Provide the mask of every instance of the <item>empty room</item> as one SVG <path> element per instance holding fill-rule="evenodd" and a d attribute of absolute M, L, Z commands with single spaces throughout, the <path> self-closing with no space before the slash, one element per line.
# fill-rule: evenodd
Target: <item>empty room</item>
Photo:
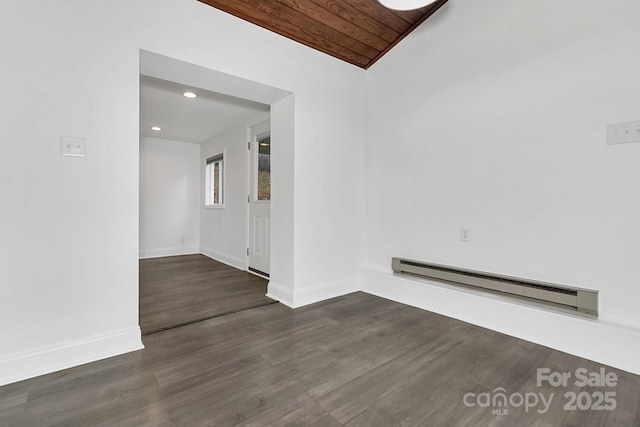
<path fill-rule="evenodd" d="M 2 1 L 0 7 L 2 122 L 0 272 L 0 426 L 589 426 L 640 426 L 640 225 L 639 170 L 640 142 L 640 3 L 636 1 L 520 0 L 114 0 Z"/>

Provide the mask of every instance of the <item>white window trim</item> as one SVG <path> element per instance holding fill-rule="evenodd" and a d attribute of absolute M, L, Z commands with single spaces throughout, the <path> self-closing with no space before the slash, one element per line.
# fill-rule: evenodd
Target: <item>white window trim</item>
<path fill-rule="evenodd" d="M 225 160 L 226 154 L 224 149 L 224 152 L 208 157 L 205 162 L 205 201 L 204 205 L 205 209 L 224 209 L 226 198 L 226 169 Z M 211 200 L 210 195 L 210 164 L 213 164 L 218 161 L 221 161 L 222 172 L 221 175 L 221 184 L 219 190 L 222 201 L 222 203 L 208 203 Z"/>

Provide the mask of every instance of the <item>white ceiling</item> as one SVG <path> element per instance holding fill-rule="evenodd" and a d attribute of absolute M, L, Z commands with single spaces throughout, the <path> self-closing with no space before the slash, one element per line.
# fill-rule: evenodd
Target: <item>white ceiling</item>
<path fill-rule="evenodd" d="M 184 85 L 152 77 L 141 75 L 140 86 L 140 135 L 145 136 L 195 143 L 202 143 L 223 132 L 228 129 L 247 121 L 260 114 L 269 111 L 269 106 L 251 101 Z M 191 91 L 197 93 L 198 97 L 194 99 L 187 99 L 181 94 L 186 91 Z M 163 129 L 159 132 L 150 130 L 150 126 L 158 126 Z"/>

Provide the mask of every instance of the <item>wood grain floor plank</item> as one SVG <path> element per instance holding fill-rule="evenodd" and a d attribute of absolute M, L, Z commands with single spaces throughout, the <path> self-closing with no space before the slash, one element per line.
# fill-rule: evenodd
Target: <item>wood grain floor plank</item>
<path fill-rule="evenodd" d="M 640 401 L 640 377 L 605 366 L 606 370 L 618 374 L 616 411 L 567 411 L 562 393 L 582 391 L 573 384 L 556 389 L 548 385 L 536 386 L 536 369 L 544 366 L 560 373 L 581 368 L 597 372 L 599 364 L 455 320 L 362 293 L 356 293 L 295 310 L 273 304 L 145 336 L 145 349 L 0 388 L 0 426 L 269 426 L 438 426 L 637 426 Z M 491 392 L 499 386 L 511 392 L 556 393 L 547 413 L 513 407 L 505 416 L 493 415 L 490 408 L 464 405 L 464 394 Z M 171 263 L 156 263 L 164 268 Z"/>
<path fill-rule="evenodd" d="M 139 265 L 140 299 L 140 325 L 144 334 L 151 333 L 205 319 L 275 302 L 265 296 L 267 281 L 264 279 L 213 260 L 203 255 L 184 255 L 140 260 Z"/>
<path fill-rule="evenodd" d="M 284 427 L 289 427 L 317 425 L 332 426 L 341 426 L 343 425 L 333 418 L 313 401 L 303 406 L 298 408 L 272 423 L 273 426 Z"/>
<path fill-rule="evenodd" d="M 19 414 L 23 412 L 25 408 L 28 396 L 28 392 L 19 390 L 17 391 L 12 391 L 8 390 L 5 392 L 0 394 L 0 414 L 6 415 L 10 415 Z"/>

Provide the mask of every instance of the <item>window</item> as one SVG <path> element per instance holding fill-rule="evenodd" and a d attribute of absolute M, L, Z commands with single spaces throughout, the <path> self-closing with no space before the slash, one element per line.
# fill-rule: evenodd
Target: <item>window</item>
<path fill-rule="evenodd" d="M 206 161 L 206 172 L 205 179 L 206 196 L 205 206 L 222 206 L 224 202 L 223 182 L 224 178 L 224 163 L 223 154 L 222 154 L 208 158 Z"/>
<path fill-rule="evenodd" d="M 265 135 L 267 136 L 258 137 L 258 158 L 257 165 L 258 169 L 257 178 L 257 200 L 262 201 L 270 201 L 271 196 L 270 185 L 270 152 L 271 144 L 270 135 Z"/>

